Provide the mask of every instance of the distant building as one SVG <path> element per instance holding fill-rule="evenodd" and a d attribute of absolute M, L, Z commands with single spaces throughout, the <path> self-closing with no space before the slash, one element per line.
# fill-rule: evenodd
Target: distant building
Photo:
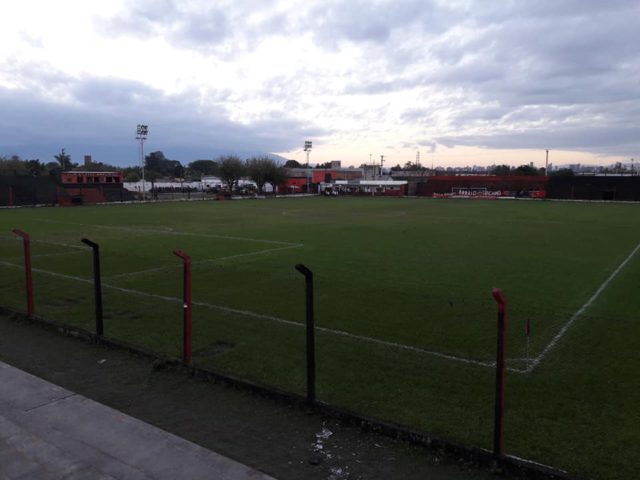
<path fill-rule="evenodd" d="M 363 170 L 363 175 L 365 180 L 372 180 L 381 178 L 382 174 L 382 169 L 380 165 L 364 165 Z"/>
<path fill-rule="evenodd" d="M 58 204 L 62 206 L 79 205 L 90 203 L 103 203 L 107 202 L 133 200 L 131 193 L 124 189 L 123 182 L 123 173 L 116 171 L 106 172 L 76 171 L 63 171 L 60 175 L 60 184 L 57 189 L 58 193 L 57 196 Z"/>
<path fill-rule="evenodd" d="M 284 184 L 280 185 L 278 190 L 281 192 L 291 193 L 318 192 L 318 186 L 323 183 L 331 183 L 337 181 L 354 181 L 362 179 L 364 175 L 362 169 L 337 167 L 328 169 L 306 168 L 286 168 L 287 180 Z M 338 160 L 334 163 L 340 163 Z"/>
<path fill-rule="evenodd" d="M 63 185 L 80 184 L 105 184 L 109 183 L 114 184 L 123 184 L 123 176 L 122 172 L 101 172 L 79 171 L 63 171 L 61 174 L 61 182 Z M 88 156 L 90 161 L 92 159 Z M 86 157 L 85 158 L 85 164 L 86 162 Z"/>

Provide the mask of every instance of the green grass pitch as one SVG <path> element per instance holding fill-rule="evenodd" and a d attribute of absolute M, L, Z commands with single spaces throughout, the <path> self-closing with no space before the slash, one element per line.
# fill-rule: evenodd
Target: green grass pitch
<path fill-rule="evenodd" d="M 628 204 L 361 198 L 304 198 L 251 201 L 176 203 L 0 210 L 0 304 L 25 310 L 21 243 L 10 231 L 16 227 L 31 233 L 37 314 L 86 328 L 93 328 L 92 253 L 79 241 L 83 236 L 101 244 L 106 334 L 176 356 L 181 354 L 182 265 L 171 252 L 179 247 L 193 260 L 194 361 L 197 365 L 304 394 L 304 279 L 293 267 L 302 262 L 314 271 L 317 332 L 318 397 L 323 401 L 490 449 L 492 434 L 496 309 L 490 289 L 500 286 L 507 297 L 509 318 L 506 442 L 507 453 L 600 478 L 631 478 L 640 468 L 640 326 L 640 281 L 640 205 Z M 527 320 L 533 329 L 528 343 L 524 333 Z"/>

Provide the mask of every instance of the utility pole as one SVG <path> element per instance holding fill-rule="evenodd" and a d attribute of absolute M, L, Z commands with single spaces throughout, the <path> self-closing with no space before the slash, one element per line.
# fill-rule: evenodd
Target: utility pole
<path fill-rule="evenodd" d="M 380 155 L 381 168 L 380 173 L 381 178 L 382 176 L 383 167 L 384 161 L 384 155 Z"/>
<path fill-rule="evenodd" d="M 548 176 L 549 176 L 548 167 L 548 163 L 549 151 L 550 150 L 546 149 L 546 153 L 545 168 L 545 175 Z"/>

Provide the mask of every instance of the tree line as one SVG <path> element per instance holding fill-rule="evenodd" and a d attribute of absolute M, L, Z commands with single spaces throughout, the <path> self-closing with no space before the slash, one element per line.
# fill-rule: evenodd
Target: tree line
<path fill-rule="evenodd" d="M 214 176 L 220 178 L 230 192 L 236 190 L 240 180 L 245 178 L 253 181 L 257 186 L 258 192 L 262 193 L 266 184 L 277 185 L 285 181 L 287 177 L 285 169 L 267 156 L 252 157 L 244 160 L 234 155 L 221 156 L 214 160 L 202 159 L 193 161 L 184 166 L 180 161 L 168 159 L 162 151 L 154 151 L 145 156 L 145 180 L 152 182 L 162 179 L 192 181 L 200 181 L 203 176 Z M 122 171 L 126 181 L 134 182 L 142 179 L 142 171 L 140 167 L 119 167 L 106 163 L 93 161 L 87 165 L 72 162 L 71 156 L 62 149 L 60 153 L 53 156 L 55 161 L 44 163 L 38 159 L 24 160 L 16 155 L 5 157 L 0 155 L 0 174 L 9 175 L 55 175 L 62 171 Z"/>
<path fill-rule="evenodd" d="M 152 152 L 145 157 L 145 179 L 153 181 L 163 178 L 183 179 L 189 181 L 199 181 L 205 176 L 215 176 L 221 180 L 229 191 L 236 190 L 241 179 L 250 179 L 256 184 L 259 194 L 263 193 L 264 187 L 267 183 L 275 186 L 285 181 L 287 177 L 285 169 L 277 164 L 274 160 L 266 156 L 253 157 L 243 160 L 235 155 L 220 156 L 215 160 L 201 159 L 190 162 L 186 167 L 176 160 L 167 159 L 161 151 Z M 138 172 L 131 172 L 124 177 L 128 181 L 137 181 L 140 177 Z"/>
<path fill-rule="evenodd" d="M 52 157 L 56 160 L 45 163 L 37 159 L 21 159 L 18 155 L 4 156 L 0 156 L 0 174 L 7 175 L 28 175 L 37 176 L 67 169 L 72 169 L 78 165 L 71 162 L 70 156 L 62 149 L 60 153 Z"/>
<path fill-rule="evenodd" d="M 73 162 L 70 155 L 63 148 L 60 153 L 53 155 L 54 161 L 44 162 L 39 159 L 23 159 L 17 155 L 5 156 L 0 155 L 0 175 L 29 175 L 33 176 L 50 175 L 55 175 L 62 171 L 109 171 L 136 170 L 128 168 L 123 169 L 112 165 L 100 162 L 93 162 L 87 166 Z"/>

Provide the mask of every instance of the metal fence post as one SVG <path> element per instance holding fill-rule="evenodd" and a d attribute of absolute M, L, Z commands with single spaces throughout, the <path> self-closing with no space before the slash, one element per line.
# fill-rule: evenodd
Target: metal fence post
<path fill-rule="evenodd" d="M 33 281 L 32 272 L 31 253 L 30 242 L 30 236 L 25 232 L 15 228 L 12 232 L 23 239 L 25 274 L 27 302 L 27 312 L 29 316 L 33 316 L 35 312 L 34 301 Z"/>
<path fill-rule="evenodd" d="M 306 352 L 307 374 L 307 401 L 314 404 L 316 400 L 316 388 L 315 345 L 314 312 L 313 289 L 313 275 L 312 271 L 302 264 L 298 264 L 294 266 L 299 272 L 305 276 L 306 292 L 305 291 L 306 307 Z"/>
<path fill-rule="evenodd" d="M 191 261 L 190 256 L 180 250 L 174 250 L 173 254 L 181 258 L 184 264 L 183 299 L 183 364 L 186 366 L 192 366 L 192 342 L 191 319 L 191 311 L 192 307 L 191 296 Z"/>
<path fill-rule="evenodd" d="M 81 242 L 92 248 L 93 252 L 93 262 L 94 284 L 95 309 L 96 331 L 97 336 L 104 336 L 103 309 L 102 296 L 101 279 L 100 256 L 98 244 L 86 238 L 82 238 Z"/>
<path fill-rule="evenodd" d="M 496 368 L 496 383 L 495 406 L 494 429 L 494 446 L 493 451 L 495 456 L 502 456 L 504 453 L 504 418 L 505 396 L 506 364 L 505 360 L 506 354 L 506 339 L 508 326 L 508 322 L 506 310 L 506 299 L 501 289 L 495 288 L 491 292 L 498 305 L 498 324 Z"/>

